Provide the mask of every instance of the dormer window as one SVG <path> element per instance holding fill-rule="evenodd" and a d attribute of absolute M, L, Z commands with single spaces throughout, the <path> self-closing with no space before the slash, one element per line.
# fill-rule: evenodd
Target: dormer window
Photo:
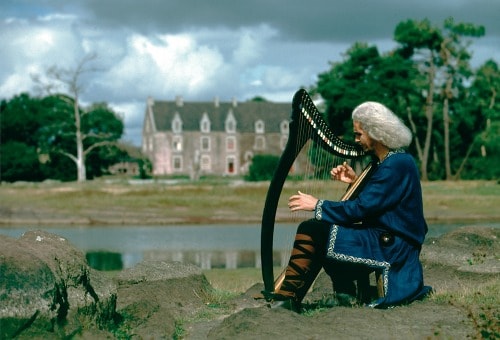
<path fill-rule="evenodd" d="M 211 128 L 211 123 L 207 113 L 204 113 L 200 122 L 200 129 L 202 133 L 209 133 Z"/>
<path fill-rule="evenodd" d="M 182 131 L 182 121 L 180 117 L 179 113 L 175 113 L 174 117 L 171 124 L 173 133 L 181 133 Z"/>
<path fill-rule="evenodd" d="M 255 123 L 255 132 L 259 134 L 263 134 L 265 129 L 265 125 L 263 121 L 261 120 L 257 120 Z"/>
<path fill-rule="evenodd" d="M 225 121 L 225 131 L 228 133 L 232 133 L 236 132 L 236 121 L 234 116 L 232 110 L 229 110 L 228 114 Z"/>

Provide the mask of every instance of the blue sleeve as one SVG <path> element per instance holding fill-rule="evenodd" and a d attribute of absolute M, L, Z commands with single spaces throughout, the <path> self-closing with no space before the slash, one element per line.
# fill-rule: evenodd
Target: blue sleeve
<path fill-rule="evenodd" d="M 414 166 L 413 161 L 407 157 L 399 157 L 395 155 L 388 158 L 375 170 L 365 186 L 358 196 L 355 200 L 342 201 L 320 200 L 315 210 L 315 218 L 333 224 L 348 225 L 368 219 L 374 219 L 386 212 L 395 208 L 401 201 L 405 195 L 405 190 L 409 187 L 407 183 L 410 179 L 412 171 L 408 171 L 408 166 Z M 408 164 L 409 159 L 413 164 Z"/>

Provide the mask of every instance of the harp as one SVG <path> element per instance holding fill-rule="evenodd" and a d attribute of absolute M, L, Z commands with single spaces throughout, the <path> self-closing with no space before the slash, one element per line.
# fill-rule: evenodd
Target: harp
<path fill-rule="evenodd" d="M 273 270 L 273 239 L 275 222 L 278 203 L 284 183 L 297 157 L 306 144 L 310 141 L 315 143 L 328 153 L 346 159 L 356 159 L 366 155 L 358 144 L 345 142 L 333 133 L 310 97 L 306 90 L 302 89 L 295 93 L 292 102 L 291 118 L 289 125 L 289 137 L 269 186 L 262 215 L 261 232 L 261 265 L 264 288 L 263 295 L 267 299 L 281 283 L 284 275 L 275 280 Z M 355 196 L 361 187 L 364 178 L 368 176 L 371 167 L 369 165 L 358 178 L 358 180 L 350 186 L 342 198 L 344 200 Z"/>

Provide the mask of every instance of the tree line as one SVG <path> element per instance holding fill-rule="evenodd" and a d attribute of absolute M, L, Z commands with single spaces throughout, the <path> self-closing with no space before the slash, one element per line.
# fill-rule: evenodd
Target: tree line
<path fill-rule="evenodd" d="M 412 130 L 414 137 L 410 150 L 419 164 L 422 180 L 453 179 L 498 179 L 500 166 L 500 104 L 498 100 L 500 88 L 500 71 L 496 61 L 489 59 L 475 71 L 470 64 L 471 56 L 470 45 L 473 39 L 479 38 L 485 34 L 484 27 L 468 23 L 457 23 L 450 17 L 439 27 L 431 24 L 429 20 L 409 20 L 399 23 L 395 29 L 394 39 L 397 44 L 396 48 L 384 54 L 379 53 L 377 47 L 362 43 L 355 43 L 346 51 L 344 60 L 331 64 L 330 70 L 320 74 L 316 85 L 310 89 L 311 93 L 319 95 L 324 99 L 325 117 L 336 134 L 352 138 L 350 114 L 355 106 L 365 101 L 378 101 L 392 109 Z"/>
<path fill-rule="evenodd" d="M 500 88 L 500 72 L 497 62 L 491 59 L 474 70 L 470 64 L 472 54 L 470 43 L 486 34 L 483 26 L 466 23 L 457 23 L 451 18 L 445 20 L 442 26 L 435 26 L 428 20 L 407 20 L 398 24 L 394 33 L 396 48 L 382 55 L 376 46 L 358 42 L 354 43 L 345 53 L 342 61 L 331 63 L 330 69 L 318 75 L 318 82 L 309 89 L 311 95 L 322 97 L 325 117 L 335 134 L 353 139 L 350 115 L 353 108 L 363 101 L 378 101 L 392 109 L 412 130 L 414 138 L 409 150 L 418 162 L 423 180 L 454 179 L 498 179 L 500 166 L 500 105 L 498 99 Z M 40 181 L 46 179 L 73 180 L 82 181 L 105 174 L 111 164 L 130 158 L 129 154 L 118 142 L 124 132 L 123 120 L 105 103 L 95 103 L 83 108 L 79 101 L 82 91 L 82 74 L 92 70 L 88 67 L 95 55 L 84 57 L 74 70 L 66 70 L 55 67 L 48 69 L 45 78 L 34 76 L 34 80 L 43 95 L 35 96 L 25 93 L 0 102 L 0 130 L 1 142 L 0 181 Z M 263 167 L 269 167 L 273 162 L 263 161 Z"/>

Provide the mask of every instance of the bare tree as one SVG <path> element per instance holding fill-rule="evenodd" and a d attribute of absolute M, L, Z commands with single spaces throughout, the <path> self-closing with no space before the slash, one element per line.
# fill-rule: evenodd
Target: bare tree
<path fill-rule="evenodd" d="M 105 139 L 110 137 L 110 133 L 98 133 L 94 132 L 86 133 L 82 130 L 82 117 L 88 112 L 80 107 L 80 97 L 83 91 L 82 77 L 85 73 L 97 71 L 88 65 L 97 58 L 95 54 L 88 54 L 82 58 L 74 69 L 65 69 L 53 66 L 47 70 L 45 79 L 37 75 L 32 75 L 33 81 L 38 85 L 38 89 L 44 92 L 48 95 L 57 95 L 64 101 L 73 106 L 74 130 L 76 152 L 72 153 L 61 149 L 55 151 L 71 159 L 76 165 L 78 182 L 82 182 L 86 181 L 86 171 L 85 160 L 90 151 L 100 146 L 116 144 L 117 143 Z M 93 142 L 85 148 L 84 140 L 92 138 Z M 59 93 L 66 93 L 68 96 Z"/>

